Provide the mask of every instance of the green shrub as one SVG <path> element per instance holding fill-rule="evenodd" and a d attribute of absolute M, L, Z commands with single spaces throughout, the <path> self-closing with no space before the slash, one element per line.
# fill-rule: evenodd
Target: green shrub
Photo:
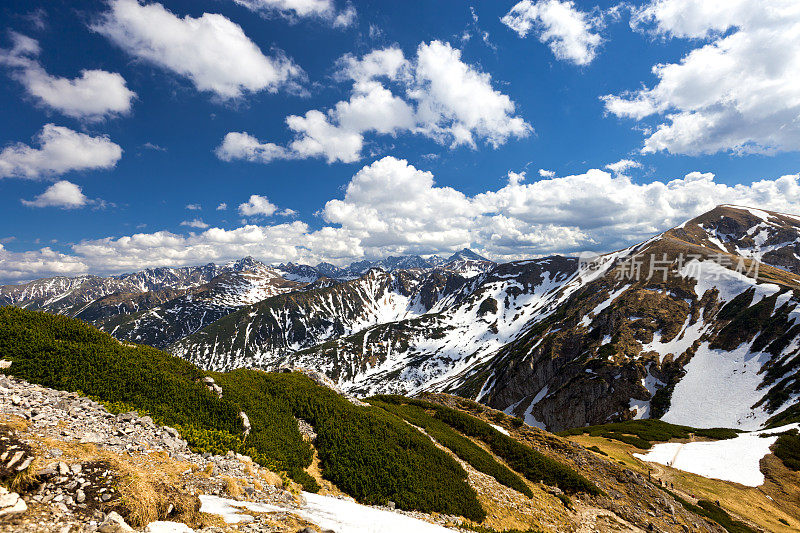
<path fill-rule="evenodd" d="M 557 496 L 558 498 L 567 509 L 572 509 L 572 503 L 570 497 L 565 494 L 558 494 Z"/>
<path fill-rule="evenodd" d="M 686 426 L 674 425 L 658 420 L 647 419 L 643 420 L 636 420 L 570 429 L 557 434 L 561 436 L 569 436 L 587 434 L 594 437 L 600 437 L 620 441 L 644 450 L 651 447 L 653 442 L 664 442 L 674 439 L 688 439 L 692 435 L 718 440 L 723 440 L 736 437 L 740 431 L 734 429 L 724 428 L 697 429 Z"/>
<path fill-rule="evenodd" d="M 532 481 L 558 487 L 567 492 L 583 492 L 591 494 L 600 494 L 599 489 L 588 480 L 569 467 L 542 454 L 491 427 L 490 425 L 474 417 L 457 410 L 417 399 L 413 400 L 398 396 L 385 395 L 387 396 L 376 396 L 375 399 L 387 403 L 406 403 L 435 411 L 435 417 L 465 435 L 477 438 L 486 443 L 494 454 L 500 457 L 513 469 Z"/>
<path fill-rule="evenodd" d="M 608 454 L 600 449 L 598 446 L 594 445 L 587 448 L 587 449 L 596 453 L 600 454 L 604 456 L 608 456 Z"/>
<path fill-rule="evenodd" d="M 668 493 L 686 509 L 691 512 L 714 521 L 730 533 L 756 533 L 756 531 L 743 522 L 732 519 L 726 511 L 714 503 L 704 500 L 699 500 L 697 505 L 692 504 L 682 498 L 676 494 L 666 489 L 661 489 Z"/>
<path fill-rule="evenodd" d="M 706 514 L 698 513 L 711 519 L 719 524 L 730 533 L 756 533 L 756 530 L 742 522 L 732 519 L 726 511 L 712 502 L 704 500 L 699 500 L 698 505 Z"/>
<path fill-rule="evenodd" d="M 52 388 L 74 392 L 80 391 L 110 404 L 125 404 L 139 410 L 145 410 L 160 423 L 173 426 L 192 424 L 200 427 L 226 431 L 232 434 L 241 433 L 243 429 L 238 418 L 238 408 L 227 399 L 220 400 L 199 381 L 204 375 L 197 367 L 183 360 L 145 346 L 126 346 L 109 336 L 77 320 L 55 315 L 28 311 L 12 307 L 2 307 L 0 311 L 0 353 L 14 363 L 7 372 L 25 380 Z"/>
<path fill-rule="evenodd" d="M 372 400 L 373 405 L 380 407 L 394 414 L 423 429 L 440 444 L 454 452 L 458 457 L 472 466 L 477 470 L 493 477 L 500 483 L 530 497 L 534 496 L 532 491 L 519 476 L 495 460 L 490 454 L 467 438 L 463 436 L 441 421 L 430 415 L 418 406 L 383 403 L 377 400 Z"/>
<path fill-rule="evenodd" d="M 449 455 L 435 447 L 429 439 L 397 417 L 377 408 L 355 406 L 328 388 L 322 387 L 301 374 L 270 374 L 250 369 L 212 375 L 224 391 L 221 400 L 200 381 L 206 374 L 192 364 L 155 349 L 143 346 L 126 346 L 78 320 L 8 307 L 0 308 L 0 354 L 14 362 L 8 372 L 20 378 L 52 388 L 83 393 L 102 401 L 113 412 L 138 411 L 177 429 L 195 451 L 223 454 L 230 450 L 251 456 L 256 462 L 274 470 L 284 471 L 310 491 L 320 489 L 315 480 L 305 471 L 314 453 L 298 432 L 296 417 L 308 420 L 315 428 L 323 475 L 360 502 L 383 504 L 392 499 L 401 509 L 454 514 L 481 522 L 486 516 L 466 478 L 466 472 Z M 238 412 L 245 410 L 252 426 L 250 435 L 245 439 Z"/>
<path fill-rule="evenodd" d="M 782 434 L 777 440 L 773 449 L 774 455 L 781 459 L 785 466 L 790 469 L 796 471 L 800 471 L 800 436 L 796 430 Z"/>

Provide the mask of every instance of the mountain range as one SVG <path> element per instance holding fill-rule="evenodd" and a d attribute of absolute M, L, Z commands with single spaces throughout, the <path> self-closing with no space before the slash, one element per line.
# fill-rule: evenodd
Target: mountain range
<path fill-rule="evenodd" d="M 496 264 L 465 248 L 449 258 L 408 256 L 358 262 L 347 266 L 282 264 L 270 267 L 250 257 L 224 265 L 152 269 L 111 277 L 50 278 L 0 287 L 0 303 L 82 318 L 126 343 L 141 343 L 163 348 L 208 370 L 297 367 L 319 370 L 350 394 L 449 392 L 523 418 L 528 424 L 553 430 L 638 418 L 655 418 L 696 427 L 759 428 L 768 420 L 797 416 L 800 385 L 795 379 L 800 348 L 800 217 L 726 204 L 627 249 L 595 256 L 554 256 Z"/>

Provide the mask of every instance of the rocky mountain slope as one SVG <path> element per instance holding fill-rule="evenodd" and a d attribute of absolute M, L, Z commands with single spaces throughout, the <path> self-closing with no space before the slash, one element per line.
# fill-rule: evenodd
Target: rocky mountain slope
<path fill-rule="evenodd" d="M 149 301 L 149 293 L 140 294 L 123 297 L 124 305 L 128 302 L 140 303 L 142 299 L 148 299 L 148 305 L 141 305 L 133 312 L 118 312 L 120 304 L 113 305 L 120 295 L 113 295 L 94 301 L 74 316 L 93 324 L 123 341 L 165 347 L 241 308 L 275 295 L 302 289 L 305 284 L 287 280 L 272 269 L 258 263 L 247 270 L 224 272 L 203 285 L 199 285 L 171 298 L 162 298 L 160 302 Z"/>
<path fill-rule="evenodd" d="M 462 297 L 467 280 L 458 275 L 445 271 L 398 270 L 392 273 L 372 268 L 367 274 L 354 280 L 274 297 L 246 307 L 183 339 L 169 348 L 172 352 L 205 368 L 216 370 L 228 370 L 239 367 L 256 367 L 273 368 L 297 362 L 290 356 L 300 350 L 366 329 L 372 326 L 435 312 Z M 313 365 L 308 368 L 322 369 Z"/>
<path fill-rule="evenodd" d="M 770 265 L 800 274 L 800 237 L 797 230 L 800 225 L 800 217 L 791 215 L 769 212 L 757 209 L 723 205 L 668 232 L 670 236 L 690 243 L 736 255 L 753 258 Z"/>
<path fill-rule="evenodd" d="M 79 318 L 115 335 L 121 340 L 163 347 L 244 306 L 277 294 L 301 289 L 305 284 L 286 279 L 275 270 L 249 257 L 221 266 L 210 264 L 198 267 L 152 269 L 125 275 L 108 277 L 51 278 L 18 285 L 0 286 L 0 305 L 13 305 L 28 309 L 35 309 Z"/>
<path fill-rule="evenodd" d="M 270 267 L 250 257 L 221 266 L 210 264 L 199 267 L 149 269 L 135 273 L 109 277 L 85 276 L 74 278 L 50 278 L 17 285 L 0 286 L 0 305 L 11 305 L 77 317 L 111 333 L 121 340 L 163 347 L 176 342 L 238 309 L 276 295 L 294 291 L 324 289 L 365 276 L 370 270 L 377 269 L 388 273 L 412 271 L 414 276 L 427 275 L 432 283 L 444 273 L 470 277 L 493 268 L 495 264 L 466 248 L 446 260 L 435 256 L 424 259 L 419 256 L 390 257 L 379 261 L 361 261 L 344 268 L 325 263 L 316 266 L 287 264 Z"/>
<path fill-rule="evenodd" d="M 554 313 L 541 317 L 521 335 L 496 352 L 485 366 L 471 369 L 443 387 L 524 417 L 529 424 L 556 429 L 634 418 L 652 417 L 698 427 L 726 426 L 756 429 L 777 413 L 795 404 L 800 394 L 796 384 L 800 336 L 800 283 L 793 273 L 800 263 L 779 245 L 800 238 L 800 220 L 756 210 L 722 207 L 634 248 L 600 258 L 563 287 L 573 292 Z M 771 246 L 776 255 L 753 252 L 751 236 L 760 235 L 758 242 L 781 242 Z M 761 258 L 765 263 L 755 265 L 748 257 Z M 729 250 L 752 252 L 733 255 Z"/>

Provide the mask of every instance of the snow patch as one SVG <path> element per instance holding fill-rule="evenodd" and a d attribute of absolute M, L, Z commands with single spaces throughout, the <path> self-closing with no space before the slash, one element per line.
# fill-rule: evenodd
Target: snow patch
<path fill-rule="evenodd" d="M 226 523 L 235 523 L 252 521 L 252 516 L 240 513 L 243 508 L 257 513 L 278 512 L 289 512 L 312 522 L 323 529 L 331 529 L 339 533 L 451 533 L 452 530 L 394 512 L 365 506 L 352 501 L 303 492 L 306 503 L 303 507 L 295 509 L 268 504 L 233 500 L 204 494 L 199 497 L 202 504 L 200 511 L 222 516 Z"/>
<path fill-rule="evenodd" d="M 750 352 L 748 343 L 731 351 L 715 350 L 708 347 L 708 343 L 704 342 L 699 347 L 695 354 L 685 367 L 686 374 L 676 385 L 673 392 L 670 408 L 662 418 L 664 422 L 701 428 L 730 427 L 751 430 L 758 429 L 771 416 L 762 408 L 750 408 L 759 401 L 765 392 L 757 390 L 763 378 L 759 374 L 763 364 L 770 359 L 770 355 L 759 352 Z"/>
<path fill-rule="evenodd" d="M 493 424 L 489 424 L 490 426 L 499 432 L 507 436 L 510 436 L 508 431 L 505 429 L 497 425 Z"/>
<path fill-rule="evenodd" d="M 773 295 L 781 289 L 775 284 L 757 284 L 755 279 L 730 269 L 714 261 L 705 261 L 691 260 L 680 271 L 681 276 L 696 279 L 695 292 L 700 299 L 709 289 L 718 288 L 720 300 L 727 302 L 754 286 L 757 292 L 752 303 L 755 304 L 765 297 Z"/>
<path fill-rule="evenodd" d="M 194 533 L 194 530 L 185 524 L 171 521 L 155 521 L 148 524 L 143 533 Z"/>
<path fill-rule="evenodd" d="M 631 399 L 629 405 L 630 409 L 635 409 L 636 412 L 633 418 L 636 419 L 650 418 L 650 402 L 653 396 L 658 389 L 662 388 L 665 384 L 650 374 L 650 365 L 648 365 L 647 375 L 641 379 L 642 386 L 647 390 L 650 395 L 650 399 L 644 400 Z"/>
<path fill-rule="evenodd" d="M 646 454 L 634 454 L 634 456 L 644 461 L 662 464 L 705 477 L 729 481 L 752 487 L 757 487 L 764 483 L 764 476 L 760 470 L 759 464 L 761 459 L 770 452 L 769 448 L 778 438 L 777 434 L 792 429 L 797 429 L 800 424 L 791 424 L 780 428 L 744 433 L 732 439 L 710 442 L 671 443 L 657 444 Z"/>
<path fill-rule="evenodd" d="M 595 317 L 612 304 L 616 299 L 616 298 L 629 289 L 629 285 L 625 285 L 614 292 L 605 300 L 599 304 L 587 315 L 582 318 L 580 325 L 586 327 L 590 325 L 592 320 L 590 317 Z"/>

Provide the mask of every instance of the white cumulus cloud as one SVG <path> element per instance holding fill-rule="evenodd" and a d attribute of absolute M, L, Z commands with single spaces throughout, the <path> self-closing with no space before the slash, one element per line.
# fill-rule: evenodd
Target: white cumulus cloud
<path fill-rule="evenodd" d="M 793 0 L 707 2 L 700 0 L 653 0 L 636 12 L 632 21 L 635 28 L 668 38 L 689 39 L 698 44 L 678 62 L 654 65 L 652 71 L 658 81 L 652 86 L 618 95 L 603 96 L 607 112 L 617 116 L 640 120 L 657 116 L 660 123 L 648 130 L 642 151 L 648 153 L 663 151 L 678 154 L 697 155 L 728 151 L 736 153 L 766 153 L 800 150 L 800 85 L 797 81 L 800 69 L 800 3 Z"/>
<path fill-rule="evenodd" d="M 493 88 L 491 76 L 463 62 L 460 51 L 447 43 L 434 41 L 418 45 L 415 58 L 407 59 L 400 48 L 393 47 L 373 51 L 361 57 L 346 55 L 339 60 L 337 79 L 353 83 L 349 100 L 340 101 L 327 111 L 311 110 L 302 116 L 292 115 L 287 117 L 286 122 L 294 137 L 286 146 L 260 140 L 246 132 L 229 132 L 216 150 L 217 157 L 227 161 L 238 159 L 265 163 L 277 159 L 290 159 L 322 157 L 328 162 L 353 162 L 361 159 L 366 134 L 397 136 L 406 133 L 425 135 L 442 145 L 475 147 L 480 140 L 497 148 L 512 138 L 526 137 L 532 131 L 531 126 L 515 113 L 515 104 L 508 96 Z"/>
<path fill-rule="evenodd" d="M 500 20 L 524 39 L 529 33 L 534 33 L 542 43 L 547 44 L 557 59 L 568 61 L 577 65 L 586 65 L 592 62 L 596 56 L 598 47 L 602 44 L 602 37 L 597 33 L 602 22 L 588 13 L 577 9 L 574 2 L 561 0 L 540 0 L 535 2 L 530 0 L 521 0 Z"/>
<path fill-rule="evenodd" d="M 65 180 L 61 180 L 48 187 L 44 192 L 31 201 L 22 199 L 22 203 L 27 206 L 34 207 L 56 207 L 70 209 L 83 207 L 93 202 L 83 194 L 81 188 L 75 184 Z"/>
<path fill-rule="evenodd" d="M 270 202 L 266 197 L 258 195 L 251 195 L 248 202 L 240 204 L 238 207 L 238 212 L 244 216 L 272 216 L 278 209 L 278 207 Z"/>
<path fill-rule="evenodd" d="M 11 177 L 34 179 L 60 175 L 71 171 L 113 168 L 122 156 L 122 148 L 104 136 L 94 137 L 52 124 L 46 124 L 35 139 L 39 147 L 35 148 L 22 143 L 11 144 L 0 151 L 0 178 Z"/>
<path fill-rule="evenodd" d="M 612 163 L 605 165 L 604 169 L 605 168 L 611 171 L 616 174 L 625 172 L 630 169 L 635 168 L 640 168 L 642 167 L 641 163 L 633 160 L 627 159 L 622 159 L 622 160 Z"/>
<path fill-rule="evenodd" d="M 233 0 L 234 2 L 251 10 L 266 15 L 278 14 L 290 18 L 317 18 L 329 22 L 335 27 L 349 27 L 354 23 L 357 15 L 354 7 L 349 4 L 342 10 L 338 10 L 332 0 Z"/>
<path fill-rule="evenodd" d="M 105 36 L 133 56 L 149 62 L 187 78 L 201 91 L 208 91 L 222 99 L 230 99 L 265 90 L 275 92 L 284 87 L 295 89 L 304 76 L 303 70 L 281 52 L 276 52 L 270 57 L 265 56 L 257 45 L 247 37 L 241 27 L 222 15 L 206 13 L 197 18 L 177 16 L 158 3 L 144 4 L 137 0 L 110 0 L 109 9 L 92 28 Z"/>
<path fill-rule="evenodd" d="M 323 260 L 342 265 L 361 258 L 414 253 L 448 253 L 466 246 L 498 261 L 555 253 L 573 253 L 584 250 L 609 251 L 637 243 L 721 204 L 727 203 L 800 214 L 800 174 L 757 180 L 749 184 L 730 185 L 717 181 L 713 173 L 693 172 L 673 180 L 635 183 L 624 174 L 598 169 L 561 177 L 546 177 L 527 183 L 524 174 L 511 172 L 502 187 L 471 195 L 452 187 L 437 185 L 433 174 L 394 157 L 385 157 L 361 168 L 350 180 L 341 197 L 328 200 L 318 212 L 325 224 L 317 230 L 299 219 L 288 223 L 243 224 L 235 228 L 197 227 L 203 231 L 180 235 L 165 231 L 84 240 L 72 246 L 70 254 L 0 251 L 0 277 L 21 279 L 58 271 L 89 271 L 99 273 L 116 273 L 157 266 L 178 266 L 226 261 L 250 255 L 268 262 L 294 261 L 314 264 Z M 253 195 L 240 209 L 244 216 L 289 215 L 289 210 L 278 208 L 263 196 Z"/>
<path fill-rule="evenodd" d="M 13 281 L 29 280 L 49 276 L 75 276 L 84 274 L 91 268 L 79 258 L 74 255 L 65 254 L 55 251 L 48 247 L 37 250 L 22 252 L 10 252 L 0 244 L 0 280 Z"/>
<path fill-rule="evenodd" d="M 183 226 L 200 229 L 205 229 L 209 227 L 209 224 L 205 223 L 202 219 L 198 218 L 188 221 L 182 221 L 179 225 Z"/>
<path fill-rule="evenodd" d="M 83 69 L 78 77 L 71 79 L 49 75 L 37 60 L 40 51 L 38 42 L 26 36 L 12 32 L 13 49 L 0 51 L 0 63 L 12 68 L 11 76 L 23 85 L 27 93 L 42 104 L 67 116 L 80 119 L 97 120 L 129 113 L 135 93 L 127 88 L 126 82 L 120 74 L 96 69 Z"/>

